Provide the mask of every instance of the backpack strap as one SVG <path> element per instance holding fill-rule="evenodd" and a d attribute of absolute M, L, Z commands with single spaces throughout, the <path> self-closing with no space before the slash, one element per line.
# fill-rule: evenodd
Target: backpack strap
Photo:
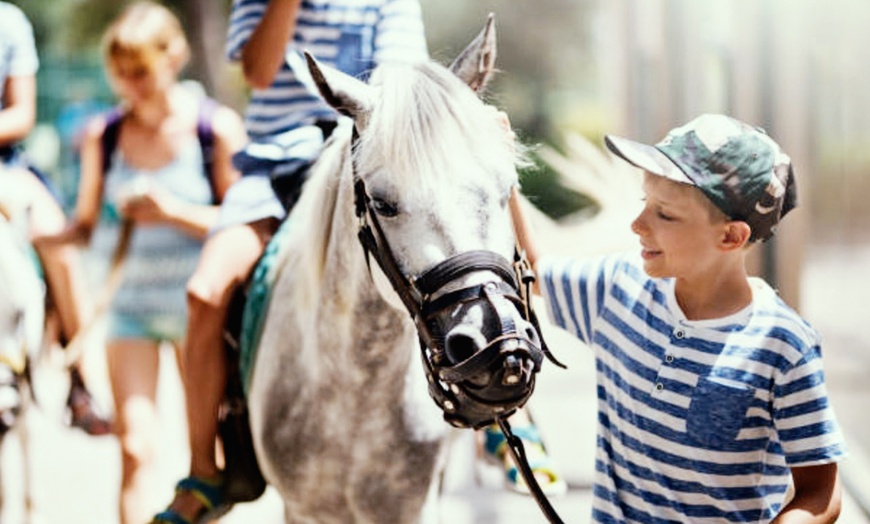
<path fill-rule="evenodd" d="M 220 203 L 217 193 L 217 189 L 213 172 L 215 151 L 215 138 L 212 121 L 215 112 L 219 105 L 217 101 L 209 97 L 204 97 L 200 105 L 199 113 L 197 123 L 197 133 L 202 153 L 204 171 L 208 179 L 213 195 L 212 201 L 216 204 Z"/>
<path fill-rule="evenodd" d="M 121 107 L 115 107 L 107 112 L 105 118 L 105 127 L 101 138 L 102 154 L 102 171 L 104 178 L 110 166 L 113 153 L 117 145 L 120 131 L 120 124 L 125 114 Z"/>

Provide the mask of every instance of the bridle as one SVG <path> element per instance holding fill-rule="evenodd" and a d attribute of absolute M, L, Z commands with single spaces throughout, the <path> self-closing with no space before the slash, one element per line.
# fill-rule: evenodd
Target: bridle
<path fill-rule="evenodd" d="M 518 306 L 527 320 L 540 331 L 529 301 L 529 288 L 534 277 L 524 257 L 516 250 L 513 265 L 497 253 L 481 250 L 459 253 L 415 276 L 407 276 L 400 268 L 371 203 L 363 179 L 354 177 L 355 211 L 359 221 L 358 237 L 368 259 L 374 259 L 400 298 L 416 326 L 429 386 L 429 393 L 444 412 L 445 420 L 455 426 L 479 428 L 493 423 L 498 416 L 507 416 L 524 404 L 533 391 L 535 374 L 540 368 L 547 346 L 518 331 L 506 308 Z M 492 309 L 501 324 L 501 335 L 487 342 L 487 346 L 460 362 L 452 362 L 445 349 L 444 338 L 431 321 L 445 309 L 478 300 Z M 491 271 L 498 280 L 465 287 L 433 297 L 448 284 L 467 274 L 480 271 Z M 470 379 L 489 371 L 494 379 L 484 388 L 474 387 Z"/>
<path fill-rule="evenodd" d="M 446 421 L 457 427 L 481 428 L 496 421 L 506 438 L 507 446 L 538 505 L 550 522 L 562 522 L 536 480 L 526 457 L 522 440 L 512 433 L 507 418 L 526 402 L 534 390 L 535 374 L 539 371 L 544 356 L 561 368 L 566 367 L 553 357 L 543 339 L 541 328 L 531 302 L 531 289 L 535 276 L 522 250 L 515 248 L 513 263 L 493 251 L 475 250 L 456 254 L 417 275 L 408 276 L 401 269 L 385 235 L 366 189 L 365 181 L 360 177 L 352 159 L 355 214 L 358 220 L 358 237 L 371 273 L 371 259 L 375 260 L 406 308 L 416 327 L 430 395 L 442 410 Z M 445 350 L 444 337 L 433 329 L 432 319 L 446 309 L 471 301 L 479 301 L 492 309 L 499 320 L 502 334 L 487 342 L 486 346 L 461 362 L 452 362 Z M 432 297 L 448 284 L 467 274 L 480 271 L 491 271 L 498 280 L 464 287 Z M 537 343 L 518 330 L 506 307 L 515 307 L 537 332 Z M 492 378 L 484 389 L 476 388 L 470 380 L 488 371 Z M 358 134 L 354 126 L 351 149 L 357 144 Z"/>

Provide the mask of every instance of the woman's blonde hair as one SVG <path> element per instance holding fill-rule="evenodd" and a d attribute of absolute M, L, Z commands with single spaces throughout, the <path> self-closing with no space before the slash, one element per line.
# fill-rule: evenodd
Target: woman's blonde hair
<path fill-rule="evenodd" d="M 190 49 L 179 19 L 166 7 L 157 3 L 145 0 L 136 2 L 127 7 L 110 25 L 103 37 L 102 44 L 104 61 L 110 72 L 122 61 L 129 61 L 150 71 L 159 57 L 164 56 L 169 58 L 178 72 L 186 64 L 190 56 Z"/>

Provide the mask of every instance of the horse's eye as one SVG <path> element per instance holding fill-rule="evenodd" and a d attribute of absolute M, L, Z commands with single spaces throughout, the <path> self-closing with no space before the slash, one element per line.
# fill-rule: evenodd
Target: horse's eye
<path fill-rule="evenodd" d="M 372 199 L 372 206 L 375 212 L 379 215 L 385 217 L 394 217 L 398 215 L 398 210 L 396 205 L 381 199 Z"/>

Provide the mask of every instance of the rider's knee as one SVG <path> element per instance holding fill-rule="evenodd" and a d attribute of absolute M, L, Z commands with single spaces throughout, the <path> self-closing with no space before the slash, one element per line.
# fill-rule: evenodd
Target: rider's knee
<path fill-rule="evenodd" d="M 186 294 L 189 311 L 193 315 L 213 312 L 217 313 L 225 309 L 228 301 L 228 297 L 235 284 L 231 278 L 218 278 L 218 274 L 211 273 L 195 273 L 188 281 L 186 287 Z"/>

